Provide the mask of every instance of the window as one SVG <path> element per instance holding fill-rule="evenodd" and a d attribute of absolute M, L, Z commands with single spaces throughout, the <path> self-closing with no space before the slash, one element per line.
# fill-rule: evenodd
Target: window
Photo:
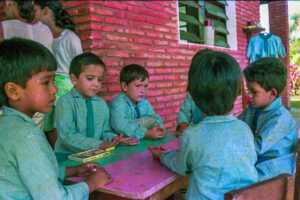
<path fill-rule="evenodd" d="M 230 48 L 227 40 L 227 36 L 229 33 L 227 29 L 227 25 L 228 17 L 226 14 L 227 1 L 220 1 L 216 0 L 212 1 L 199 0 L 201 1 L 193 0 L 189 1 L 183 0 L 178 1 L 179 22 L 180 36 L 181 41 L 184 41 L 194 43 L 204 44 L 204 28 L 206 20 L 213 20 L 214 22 L 215 35 L 214 44 L 216 46 L 225 47 Z"/>

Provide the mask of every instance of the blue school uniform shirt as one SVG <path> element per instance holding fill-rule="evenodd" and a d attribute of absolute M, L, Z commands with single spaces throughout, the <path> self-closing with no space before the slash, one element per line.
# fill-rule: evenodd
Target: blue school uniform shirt
<path fill-rule="evenodd" d="M 191 199 L 196 200 L 200 199 L 223 200 L 226 192 L 246 186 L 255 183 L 258 178 L 257 172 L 254 165 L 257 159 L 254 144 L 253 136 L 247 124 L 230 114 L 226 116 L 210 116 L 206 117 L 199 123 L 188 127 L 180 139 L 180 150 L 174 150 L 165 152 L 161 158 L 162 163 L 173 171 L 185 176 L 190 175 L 186 197 L 186 199 Z"/>
<path fill-rule="evenodd" d="M 127 137 L 134 137 L 139 139 L 143 139 L 148 129 L 144 127 L 133 121 L 137 118 L 137 112 L 135 108 L 136 107 L 129 99 L 123 91 L 119 95 L 112 99 L 109 106 L 110 110 L 110 121 L 112 129 L 118 133 L 123 133 Z M 156 120 L 160 127 L 165 129 L 161 118 L 154 110 L 150 103 L 146 99 L 142 99 L 141 101 L 136 104 L 139 109 L 140 113 L 140 117 L 150 116 L 154 116 L 157 120 Z"/>
<path fill-rule="evenodd" d="M 93 106 L 94 120 L 94 134 L 92 138 L 87 137 L 87 112 L 86 99 L 84 98 L 73 88 L 70 92 L 66 93 L 60 97 L 57 103 L 56 108 L 56 121 L 58 134 L 58 138 L 55 147 L 55 152 L 71 153 L 75 153 L 91 149 L 98 149 L 100 145 L 103 141 L 110 142 L 112 141 L 113 137 L 117 136 L 117 134 L 113 133 L 109 123 L 109 110 L 107 105 L 105 101 L 96 95 L 90 98 Z"/>
<path fill-rule="evenodd" d="M 258 156 L 258 160 L 256 166 L 259 176 L 259 180 L 264 180 L 278 175 L 282 173 L 294 174 L 295 162 L 295 155 L 297 148 L 297 141 L 298 141 L 295 122 L 288 110 L 282 105 L 281 97 L 278 97 L 267 107 L 263 110 L 255 109 L 250 106 L 238 117 L 246 122 L 253 131 L 254 135 L 256 152 Z M 260 113 L 257 115 L 257 111 Z"/>
<path fill-rule="evenodd" d="M 0 116 L 0 199 L 40 199 L 55 200 L 68 199 L 73 200 L 78 199 L 88 199 L 89 193 L 89 189 L 87 184 L 83 182 L 68 186 L 64 186 L 58 181 L 63 179 L 65 170 L 65 167 L 59 167 L 55 156 L 52 149 L 47 140 L 43 132 L 35 126 L 35 122 L 28 116 L 12 108 L 3 106 L 3 115 Z"/>
<path fill-rule="evenodd" d="M 286 55 L 284 47 L 282 42 L 280 38 L 277 36 L 270 33 L 266 35 L 262 33 L 261 33 L 257 35 L 252 37 L 251 38 L 248 45 L 247 54 L 246 54 L 249 59 L 250 57 L 250 63 L 251 63 L 260 59 L 264 57 L 271 57 L 278 58 L 279 53 L 281 57 L 285 57 Z"/>
<path fill-rule="evenodd" d="M 201 121 L 203 117 L 202 114 L 202 113 L 198 107 L 192 99 L 190 93 L 187 93 L 187 94 L 182 105 L 181 106 L 177 116 L 177 124 L 185 123 L 190 124 L 191 122 L 194 124 L 195 124 Z"/>

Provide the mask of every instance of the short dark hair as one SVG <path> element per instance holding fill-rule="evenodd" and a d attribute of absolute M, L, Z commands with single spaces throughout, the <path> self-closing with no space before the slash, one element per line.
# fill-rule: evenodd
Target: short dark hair
<path fill-rule="evenodd" d="M 259 84 L 265 91 L 270 91 L 273 87 L 277 92 L 277 96 L 279 96 L 283 91 L 286 85 L 287 77 L 287 70 L 283 62 L 280 60 L 276 58 L 266 57 L 252 63 L 246 68 L 244 70 L 244 75 L 247 81 L 251 82 L 255 82 Z"/>
<path fill-rule="evenodd" d="M 137 64 L 129 64 L 122 68 L 120 74 L 120 83 L 124 82 L 128 85 L 129 84 L 133 81 L 137 79 L 141 79 L 141 81 L 143 81 L 148 78 L 149 80 L 149 74 L 147 70 L 143 67 Z"/>
<path fill-rule="evenodd" d="M 43 71 L 55 71 L 57 67 L 55 59 L 49 50 L 41 44 L 37 42 L 31 40 L 19 38 L 14 37 L 14 38 L 3 40 L 0 44 L 0 105 L 8 105 L 8 98 L 4 90 L 4 86 L 9 82 L 12 82 L 22 87 L 22 88 L 26 88 L 26 84 L 31 77 L 36 74 Z"/>
<path fill-rule="evenodd" d="M 70 65 L 70 69 L 69 74 L 74 74 L 78 79 L 80 74 L 80 73 L 84 71 L 85 67 L 88 65 L 94 64 L 95 65 L 99 65 L 103 67 L 106 72 L 106 67 L 103 61 L 96 55 L 88 52 L 89 53 L 84 53 L 80 54 L 73 58 Z"/>
<path fill-rule="evenodd" d="M 17 9 L 18 7 L 20 17 L 27 20 L 28 23 L 32 22 L 34 18 L 35 12 L 34 8 L 33 3 L 32 1 L 24 0 L 13 0 L 17 5 Z"/>
<path fill-rule="evenodd" d="M 191 95 L 196 104 L 200 109 L 204 113 L 209 116 L 216 115 L 222 115 L 227 113 L 231 111 L 234 106 L 234 102 L 236 98 L 240 93 L 241 89 L 241 85 L 242 75 L 240 67 L 236 60 L 231 56 L 223 52 L 213 51 L 208 54 L 201 55 L 192 61 L 188 76 L 188 88 Z"/>

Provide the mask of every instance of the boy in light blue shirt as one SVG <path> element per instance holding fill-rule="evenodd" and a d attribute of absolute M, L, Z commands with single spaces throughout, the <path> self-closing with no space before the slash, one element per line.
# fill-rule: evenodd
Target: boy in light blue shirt
<path fill-rule="evenodd" d="M 285 87 L 287 79 L 287 70 L 284 64 L 277 58 L 264 58 L 252 63 L 243 71 L 246 79 L 248 91 L 248 95 L 250 99 L 250 104 L 247 110 L 246 110 L 238 117 L 246 122 L 253 131 L 256 151 L 258 156 L 256 166 L 260 180 L 264 180 L 278 175 L 282 173 L 294 174 L 295 162 L 295 155 L 297 148 L 297 140 L 296 124 L 290 113 L 282 104 L 280 95 Z"/>
<path fill-rule="evenodd" d="M 247 124 L 233 116 L 230 112 L 233 108 L 236 97 L 240 94 L 242 77 L 239 65 L 235 59 L 226 53 L 216 51 L 200 56 L 193 60 L 189 71 L 188 86 L 188 90 L 196 104 L 202 111 L 204 119 L 197 124 L 191 125 L 185 130 L 180 140 L 180 149 L 177 150 L 165 151 L 159 149 L 149 148 L 155 158 L 160 159 L 161 163 L 169 168 L 173 171 L 185 176 L 190 175 L 186 197 L 186 199 L 199 200 L 197 199 L 223 200 L 226 192 L 246 186 L 255 183 L 258 178 L 257 172 L 255 168 L 256 155 L 253 136 Z"/>
<path fill-rule="evenodd" d="M 105 101 L 96 95 L 100 89 L 102 80 L 106 69 L 105 65 L 99 57 L 91 53 L 84 53 L 75 57 L 72 61 L 70 67 L 70 78 L 75 88 L 61 96 L 58 101 L 56 107 L 56 121 L 58 133 L 58 139 L 55 145 L 55 152 L 74 153 L 91 149 L 103 149 L 120 144 L 121 145 L 134 145 L 139 143 L 139 140 L 132 138 L 124 138 L 112 132 L 109 122 L 109 110 Z"/>
<path fill-rule="evenodd" d="M 123 133 L 127 137 L 134 137 L 140 139 L 145 138 L 154 139 L 158 139 L 163 138 L 165 134 L 165 129 L 161 117 L 156 113 L 151 105 L 145 98 L 148 89 L 149 79 L 149 74 L 142 66 L 135 64 L 131 64 L 123 67 L 120 73 L 120 81 L 122 92 L 111 101 L 110 106 L 110 115 L 111 113 L 110 122 L 112 127 L 115 132 L 119 133 Z"/>
<path fill-rule="evenodd" d="M 35 122 L 31 119 L 35 112 L 48 113 L 51 111 L 57 91 L 53 83 L 54 73 L 56 69 L 56 62 L 49 50 L 39 43 L 29 40 L 18 38 L 14 38 L 5 40 L 0 43 L 0 105 L 4 112 L 0 117 L 0 199 L 45 199 L 49 200 L 72 199 L 88 199 L 90 193 L 112 181 L 110 175 L 96 163 L 88 163 L 81 165 L 70 167 L 59 167 L 55 156 L 44 134 L 40 129 L 36 127 Z M 88 177 L 83 182 L 68 186 L 63 186 L 61 182 L 64 177 L 75 176 L 82 176 L 84 175 Z"/>

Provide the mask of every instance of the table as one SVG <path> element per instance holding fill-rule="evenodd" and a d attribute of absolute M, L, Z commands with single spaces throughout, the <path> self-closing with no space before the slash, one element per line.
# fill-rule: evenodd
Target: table
<path fill-rule="evenodd" d="M 112 175 L 114 182 L 99 189 L 91 195 L 91 199 L 111 200 L 118 199 L 165 199 L 173 194 L 182 187 L 186 185 L 188 181 L 188 177 L 184 177 L 178 174 L 173 172 L 161 164 L 160 161 L 153 159 L 151 154 L 146 148 L 150 146 L 161 146 L 169 150 L 179 148 L 179 141 L 172 132 L 168 132 L 165 138 L 156 141 L 152 140 L 143 139 L 139 145 L 133 146 L 117 146 L 115 150 L 112 151 L 110 156 L 95 160 L 108 171 Z M 71 161 L 67 161 L 60 163 L 60 165 L 67 166 L 78 165 L 78 163 Z M 80 178 L 71 178 L 70 180 L 75 182 L 82 181 Z"/>

